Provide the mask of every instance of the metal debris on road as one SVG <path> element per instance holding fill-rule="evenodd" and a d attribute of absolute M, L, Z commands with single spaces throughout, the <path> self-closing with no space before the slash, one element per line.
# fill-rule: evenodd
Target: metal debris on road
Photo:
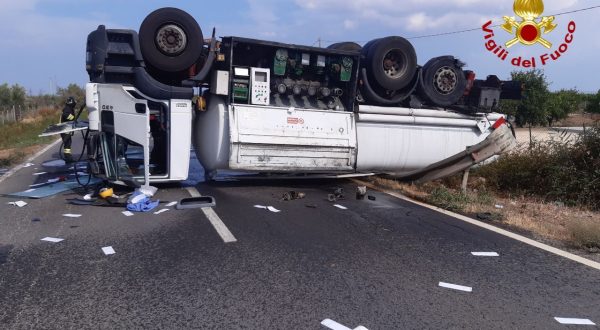
<path fill-rule="evenodd" d="M 558 322 L 562 324 L 575 325 L 596 325 L 594 322 L 588 319 L 570 318 L 554 317 L 554 319 Z"/>
<path fill-rule="evenodd" d="M 108 246 L 106 247 L 102 247 L 102 250 L 105 255 L 111 255 L 116 253 L 112 246 Z"/>
<path fill-rule="evenodd" d="M 123 215 L 130 217 L 128 216 L 133 216 L 134 214 L 133 212 L 129 211 L 123 211 L 122 214 L 125 214 Z"/>
<path fill-rule="evenodd" d="M 356 199 L 359 200 L 363 200 L 367 192 L 367 187 L 365 186 L 357 186 L 356 193 Z"/>
<path fill-rule="evenodd" d="M 442 287 L 456 290 L 468 292 L 472 292 L 472 287 L 470 287 L 459 285 L 442 282 L 439 282 L 439 286 Z"/>
<path fill-rule="evenodd" d="M 70 214 L 63 214 L 64 217 L 74 218 L 78 218 L 82 216 L 81 214 L 72 214 L 68 213 Z"/>
<path fill-rule="evenodd" d="M 345 210 L 347 210 L 347 207 L 337 204 L 334 204 L 333 206 L 340 209 Z"/>
<path fill-rule="evenodd" d="M 500 255 L 496 252 L 471 252 L 472 255 L 475 256 L 495 257 L 497 257 Z"/>
<path fill-rule="evenodd" d="M 9 205 L 14 205 L 20 207 L 27 206 L 25 205 L 29 204 L 23 201 L 17 201 L 15 202 L 8 202 Z"/>
<path fill-rule="evenodd" d="M 156 215 L 163 213 L 167 211 L 168 211 L 170 210 L 165 208 L 160 210 L 159 210 L 153 213 Z"/>
<path fill-rule="evenodd" d="M 41 240 L 44 241 L 55 243 L 57 243 L 62 241 L 65 239 L 59 238 L 50 237 L 46 237 L 41 239 Z"/>
<path fill-rule="evenodd" d="M 282 200 L 284 201 L 288 201 L 305 198 L 306 194 L 302 192 L 291 191 L 287 191 L 289 192 L 285 192 L 282 196 Z"/>

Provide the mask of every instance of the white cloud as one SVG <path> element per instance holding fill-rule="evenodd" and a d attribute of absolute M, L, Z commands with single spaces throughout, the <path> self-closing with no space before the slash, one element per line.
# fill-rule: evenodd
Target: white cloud
<path fill-rule="evenodd" d="M 343 23 L 344 28 L 348 30 L 351 30 L 356 28 L 358 24 L 357 23 L 356 21 L 348 19 L 345 19 Z"/>

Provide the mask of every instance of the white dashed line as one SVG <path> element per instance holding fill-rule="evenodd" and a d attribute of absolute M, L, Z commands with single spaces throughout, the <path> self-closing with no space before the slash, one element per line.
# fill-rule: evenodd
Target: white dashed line
<path fill-rule="evenodd" d="M 459 285 L 442 282 L 439 282 L 439 286 L 442 287 L 456 290 L 468 292 L 472 292 L 472 287 L 470 287 Z"/>
<path fill-rule="evenodd" d="M 555 317 L 556 321 L 562 324 L 573 325 L 595 325 L 595 323 L 588 319 L 571 318 L 567 318 Z"/>
<path fill-rule="evenodd" d="M 370 183 L 354 179 L 351 179 L 355 182 L 368 187 L 372 189 L 382 191 L 389 195 L 424 207 L 452 217 L 471 224 L 491 231 L 496 233 L 513 239 L 540 249 L 560 256 L 596 269 L 600 271 L 600 263 L 579 256 L 559 249 L 536 241 L 528 238 L 508 231 L 452 212 L 424 203 L 416 201 L 401 194 L 380 188 Z"/>
<path fill-rule="evenodd" d="M 493 257 L 497 257 L 500 255 L 496 252 L 472 252 L 470 253 L 474 256 Z"/>
<path fill-rule="evenodd" d="M 226 243 L 236 242 L 237 240 L 222 221 L 213 209 L 209 207 L 205 207 L 201 209 L 212 225 L 223 240 Z M 187 187 L 186 189 L 192 197 L 201 197 L 201 195 L 195 187 Z"/>
<path fill-rule="evenodd" d="M 60 238 L 46 237 L 41 239 L 43 241 L 45 241 L 55 243 L 57 243 L 62 241 L 65 239 Z"/>
<path fill-rule="evenodd" d="M 163 209 L 162 209 L 155 212 L 153 214 L 157 215 L 167 211 L 169 211 L 169 209 L 165 209 L 167 208 Z"/>

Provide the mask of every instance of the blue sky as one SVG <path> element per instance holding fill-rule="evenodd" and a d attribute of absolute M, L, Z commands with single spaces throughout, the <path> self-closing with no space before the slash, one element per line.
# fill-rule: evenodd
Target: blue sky
<path fill-rule="evenodd" d="M 0 83 L 21 84 L 34 94 L 51 91 L 57 86 L 64 86 L 72 82 L 83 85 L 88 81 L 85 69 L 85 45 L 87 34 L 101 24 L 111 28 L 137 29 L 146 15 L 159 7 L 172 6 L 186 10 L 195 17 L 206 35 L 215 26 L 219 36 L 233 35 L 315 46 L 320 37 L 323 47 L 335 41 L 355 41 L 363 43 L 374 38 L 392 35 L 412 37 L 481 27 L 489 19 L 500 24 L 503 16 L 514 16 L 511 0 L 271 0 L 171 1 L 145 0 L 118 1 L 64 0 L 0 0 Z M 600 31 L 600 8 L 556 17 L 558 27 L 546 36 L 556 50 L 566 34 L 569 21 L 575 21 L 577 26 L 573 42 L 559 60 L 543 67 L 551 83 L 551 89 L 574 88 L 588 92 L 600 90 L 600 39 L 597 35 Z M 419 63 L 423 64 L 431 57 L 450 54 L 457 56 L 481 77 L 494 73 L 505 79 L 514 68 L 510 63 L 500 61 L 485 49 L 482 30 L 436 37 L 410 39 L 416 49 Z M 600 0 L 545 0 L 545 15 L 600 5 Z M 511 56 L 537 57 L 548 51 L 540 45 L 529 46 L 517 45 L 510 49 Z M 495 28 L 495 39 L 501 44 L 512 37 L 499 28 Z"/>

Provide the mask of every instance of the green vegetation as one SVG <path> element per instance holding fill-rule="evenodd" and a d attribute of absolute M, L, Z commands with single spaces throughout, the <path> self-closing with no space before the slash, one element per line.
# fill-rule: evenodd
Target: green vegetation
<path fill-rule="evenodd" d="M 25 88 L 17 84 L 10 86 L 6 83 L 0 85 L 0 108 L 12 106 L 24 106 L 26 99 L 26 93 Z"/>
<path fill-rule="evenodd" d="M 519 101 L 511 100 L 503 100 L 500 104 L 500 112 L 516 117 L 516 124 L 520 126 L 530 125 L 534 126 L 539 125 L 551 125 L 558 120 L 566 118 L 570 114 L 584 109 L 583 105 L 588 101 L 589 97 L 573 89 L 550 92 L 548 88 L 550 84 L 547 79 L 542 70 L 532 70 L 530 71 L 513 71 L 511 74 L 511 79 L 521 82 L 524 88 L 523 95 L 523 99 Z"/>
<path fill-rule="evenodd" d="M 540 197 L 549 202 L 561 202 L 571 206 L 581 206 L 596 210 L 600 210 L 600 125 L 589 129 L 573 142 L 563 141 L 554 141 L 535 143 L 528 149 L 517 151 L 502 157 L 497 161 L 481 168 L 475 172 L 475 175 L 483 177 L 493 189 L 503 193 Z"/>

